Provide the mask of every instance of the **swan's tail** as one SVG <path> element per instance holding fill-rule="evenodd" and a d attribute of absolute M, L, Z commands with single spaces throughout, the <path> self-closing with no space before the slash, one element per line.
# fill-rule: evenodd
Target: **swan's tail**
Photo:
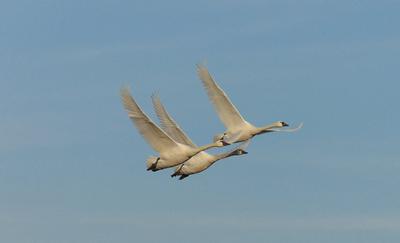
<path fill-rule="evenodd" d="M 151 156 L 147 159 L 146 164 L 147 170 L 152 170 L 156 169 L 156 165 L 158 161 L 159 158 L 154 156 Z"/>

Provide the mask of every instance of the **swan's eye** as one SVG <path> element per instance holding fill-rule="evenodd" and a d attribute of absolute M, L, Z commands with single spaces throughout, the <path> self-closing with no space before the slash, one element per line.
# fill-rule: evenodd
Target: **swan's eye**
<path fill-rule="evenodd" d="M 281 122 L 281 125 L 284 126 L 282 127 L 289 126 L 286 122 Z"/>

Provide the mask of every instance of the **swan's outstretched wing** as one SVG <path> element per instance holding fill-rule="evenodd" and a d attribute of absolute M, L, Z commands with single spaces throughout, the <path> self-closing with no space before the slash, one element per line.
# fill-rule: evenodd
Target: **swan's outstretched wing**
<path fill-rule="evenodd" d="M 197 65 L 197 69 L 199 77 L 206 89 L 209 98 L 212 102 L 215 108 L 220 119 L 225 126 L 228 129 L 240 126 L 246 122 L 236 108 L 232 103 L 229 98 L 226 94 L 218 85 L 213 79 L 209 73 L 206 67 L 201 65 Z"/>
<path fill-rule="evenodd" d="M 192 147 L 197 147 L 185 133 L 179 126 L 172 118 L 168 113 L 165 108 L 162 104 L 158 95 L 154 94 L 151 96 L 154 108 L 154 109 L 161 123 L 161 126 L 164 130 L 170 136 L 176 141 L 180 143 L 185 144 Z"/>
<path fill-rule="evenodd" d="M 176 145 L 176 142 L 163 131 L 155 124 L 151 120 L 141 109 L 137 104 L 131 95 L 128 88 L 121 88 L 121 99 L 130 119 L 131 119 L 143 137 L 150 145 L 153 149 L 159 152 L 164 151 Z"/>

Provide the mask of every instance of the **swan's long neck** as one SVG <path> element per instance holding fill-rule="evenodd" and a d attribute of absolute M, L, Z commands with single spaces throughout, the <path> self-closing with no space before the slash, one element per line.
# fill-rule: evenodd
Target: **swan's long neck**
<path fill-rule="evenodd" d="M 257 128 L 256 132 L 258 133 L 256 134 L 260 134 L 269 132 L 273 132 L 274 131 L 270 129 L 281 127 L 279 126 L 275 123 L 273 123 L 262 127 Z"/>
<path fill-rule="evenodd" d="M 195 149 L 196 153 L 198 153 L 202 151 L 206 150 L 210 148 L 216 147 L 219 146 L 215 143 L 210 143 L 212 144 L 208 144 L 206 145 L 200 146 Z"/>
<path fill-rule="evenodd" d="M 214 161 L 211 163 L 213 163 L 219 160 L 235 155 L 234 153 L 236 150 L 237 149 L 233 150 L 227 152 L 214 155 Z"/>

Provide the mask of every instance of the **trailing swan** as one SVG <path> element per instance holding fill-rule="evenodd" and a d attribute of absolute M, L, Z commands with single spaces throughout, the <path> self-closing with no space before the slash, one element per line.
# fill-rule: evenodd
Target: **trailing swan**
<path fill-rule="evenodd" d="M 210 144 L 198 147 L 196 146 L 190 146 L 178 142 L 172 138 L 156 125 L 141 109 L 137 104 L 127 88 L 121 88 L 121 96 L 123 104 L 127 112 L 129 117 L 133 122 L 139 132 L 152 148 L 159 153 L 159 157 L 150 156 L 146 163 L 148 170 L 156 171 L 162 169 L 176 166 L 186 161 L 201 151 L 214 147 L 221 147 L 227 144 L 221 139 Z"/>
<path fill-rule="evenodd" d="M 217 161 L 232 156 L 242 155 L 248 153 L 244 150 L 248 145 L 250 140 L 247 141 L 236 148 L 228 152 L 215 155 L 212 155 L 208 153 L 203 151 L 197 154 L 182 164 L 175 167 L 175 172 L 170 176 L 172 177 L 180 175 L 180 180 L 181 180 L 190 175 L 202 172 L 208 168 L 212 165 Z M 168 113 L 157 95 L 153 95 L 152 98 L 153 105 L 162 127 L 165 132 L 175 140 L 178 142 L 192 147 L 197 147 L 179 126 L 172 118 Z"/>
<path fill-rule="evenodd" d="M 227 129 L 224 133 L 216 135 L 214 141 L 224 138 L 226 142 L 231 143 L 245 141 L 257 135 L 270 132 L 291 132 L 299 130 L 302 126 L 302 122 L 297 128 L 291 129 L 279 129 L 288 126 L 288 124 L 282 121 L 278 121 L 262 127 L 257 127 L 246 121 L 241 115 L 237 109 L 232 103 L 226 94 L 213 79 L 204 65 L 197 65 L 197 69 L 198 75 L 202 82 L 207 92 L 207 94 L 213 105 L 220 119 Z"/>

